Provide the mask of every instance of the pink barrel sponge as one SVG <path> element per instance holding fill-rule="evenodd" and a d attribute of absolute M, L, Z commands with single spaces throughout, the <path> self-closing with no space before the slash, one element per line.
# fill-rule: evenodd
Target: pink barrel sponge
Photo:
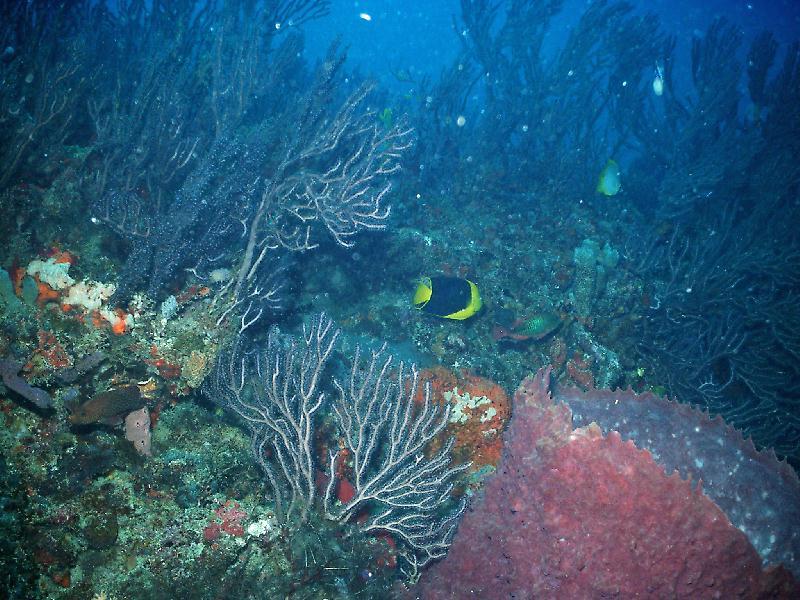
<path fill-rule="evenodd" d="M 553 401 L 548 388 L 550 370 L 545 368 L 523 382 L 515 395 L 514 416 L 506 435 L 506 447 L 498 473 L 487 483 L 483 496 L 466 512 L 447 557 L 427 570 L 410 595 L 425 599 L 456 598 L 508 599 L 559 598 L 800 598 L 800 588 L 787 568 L 762 566 L 762 559 L 745 534 L 734 526 L 722 510 L 702 491 L 702 485 L 685 480 L 675 471 L 669 476 L 648 450 L 641 449 L 612 430 L 605 435 L 597 424 L 574 428 L 570 406 Z"/>

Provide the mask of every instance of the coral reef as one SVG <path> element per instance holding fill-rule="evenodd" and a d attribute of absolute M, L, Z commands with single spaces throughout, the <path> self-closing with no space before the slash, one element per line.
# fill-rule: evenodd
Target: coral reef
<path fill-rule="evenodd" d="M 528 597 L 750 595 L 789 596 L 796 591 L 799 521 L 797 477 L 767 449 L 800 467 L 800 288 L 797 186 L 800 170 L 800 47 L 722 20 L 677 39 L 641 9 L 615 0 L 588 2 L 581 14 L 564 14 L 564 0 L 461 0 L 451 62 L 438 77 L 419 68 L 370 69 L 348 61 L 343 44 L 304 43 L 301 24 L 327 14 L 330 0 L 73 0 L 7 0 L 0 5 L 0 517 L 0 596 L 12 598 L 387 598 L 393 583 L 424 577 L 420 592 Z M 440 274 L 468 278 L 479 286 L 484 308 L 464 323 L 432 318 L 409 307 L 415 280 Z M 625 184 L 610 197 L 596 193 L 597 175 L 612 158 Z M 559 392 L 550 400 L 543 371 L 510 401 L 507 394 L 531 370 L 547 364 Z M 323 311 L 342 329 L 320 319 L 301 327 Z"/>
<path fill-rule="evenodd" d="M 762 567 L 762 557 L 700 485 L 684 479 L 676 472 L 668 473 L 656 454 L 623 440 L 615 430 L 604 434 L 597 425 L 573 427 L 571 407 L 549 393 L 549 367 L 524 381 L 515 395 L 515 414 L 506 436 L 507 444 L 499 471 L 487 484 L 484 495 L 466 513 L 447 558 L 432 567 L 409 594 L 424 598 L 459 598 L 473 595 L 485 598 L 584 597 L 606 594 L 627 596 L 648 595 L 688 598 L 709 597 L 796 597 L 800 585 L 785 568 Z M 679 445 L 689 461 L 703 462 L 680 437 L 670 438 L 675 454 Z M 785 492 L 796 499 L 797 477 L 784 481 Z M 629 401 L 646 412 L 650 397 Z M 773 515 L 775 528 L 787 525 L 780 515 Z M 581 397 L 581 406 L 592 404 L 591 393 Z M 771 469 L 777 473 L 783 468 L 773 459 Z M 678 409 L 677 421 L 686 416 Z"/>

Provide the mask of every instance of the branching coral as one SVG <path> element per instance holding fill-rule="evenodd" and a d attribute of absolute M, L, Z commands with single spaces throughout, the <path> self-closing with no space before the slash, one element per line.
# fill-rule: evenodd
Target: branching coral
<path fill-rule="evenodd" d="M 643 159 L 636 170 L 660 177 L 658 203 L 649 202 L 642 209 L 655 213 L 654 226 L 636 247 L 630 245 L 638 274 L 652 283 L 654 298 L 647 317 L 638 322 L 640 356 L 677 399 L 702 405 L 752 435 L 757 444 L 772 448 L 795 461 L 800 453 L 800 420 L 797 415 L 800 321 L 794 292 L 800 282 L 800 241 L 794 224 L 800 216 L 795 198 L 800 172 L 795 159 L 800 133 L 798 45 L 790 45 L 774 78 L 769 75 L 777 53 L 774 40 L 766 34 L 756 38 L 749 51 L 747 69 L 735 56 L 741 40 L 734 27 L 717 20 L 705 36 L 694 40 L 692 56 L 693 93 L 685 104 L 670 96 L 662 121 L 652 119 L 643 140 L 661 167 Z M 746 69 L 750 99 L 740 96 L 737 86 Z M 751 102 L 744 120 L 739 113 L 742 101 Z"/>
<path fill-rule="evenodd" d="M 385 128 L 364 104 L 373 87 L 366 82 L 340 101 L 344 56 L 334 44 L 306 90 L 301 90 L 300 37 L 291 35 L 280 47 L 272 48 L 277 11 L 310 19 L 326 6 L 324 2 L 291 2 L 240 13 L 220 5 L 194 12 L 176 9 L 185 34 L 174 35 L 175 24 L 157 10 L 138 12 L 139 28 L 126 27 L 123 39 L 133 54 L 150 58 L 133 66 L 138 76 L 122 80 L 123 86 L 92 108 L 98 140 L 93 161 L 95 169 L 86 186 L 96 196 L 95 215 L 128 241 L 130 248 L 115 297 L 123 301 L 142 288 L 155 299 L 184 269 L 200 277 L 219 267 L 231 268 L 233 273 L 215 300 L 219 323 L 236 318 L 240 331 L 249 328 L 265 314 L 283 308 L 287 254 L 315 249 L 326 236 L 348 248 L 357 232 L 384 228 L 390 210 L 386 198 L 403 152 L 410 147 L 410 130 L 401 123 Z"/>
<path fill-rule="evenodd" d="M 5 1 L 0 9 L 0 45 L 4 49 L 0 63 L 0 79 L 4 83 L 0 89 L 0 191 L 14 183 L 22 172 L 36 176 L 44 170 L 49 153 L 76 134 L 81 125 L 80 114 L 94 79 L 93 59 L 89 54 L 97 29 L 103 18 L 103 9 L 88 1 L 72 2 L 55 7 L 49 1 Z"/>
<path fill-rule="evenodd" d="M 401 123 L 385 128 L 365 105 L 373 86 L 365 82 L 338 103 L 344 56 L 334 44 L 306 91 L 297 90 L 299 37 L 290 37 L 273 55 L 272 63 L 261 71 L 257 82 L 248 80 L 249 91 L 223 103 L 220 88 L 234 88 L 242 73 L 222 73 L 218 62 L 231 60 L 230 54 L 249 48 L 241 38 L 235 46 L 217 39 L 213 84 L 207 91 L 187 63 L 207 64 L 194 48 L 173 78 L 153 73 L 153 86 L 169 86 L 171 90 L 151 89 L 136 81 L 144 98 L 132 101 L 130 110 L 140 110 L 145 99 L 174 95 L 203 98 L 190 114 L 165 116 L 154 106 L 141 115 L 143 122 L 118 134 L 109 133 L 110 145 L 98 144 L 99 165 L 93 181 L 98 198 L 94 213 L 131 243 L 115 298 L 124 299 L 143 287 L 151 298 L 159 296 L 165 284 L 175 279 L 184 269 L 200 277 L 219 267 L 231 267 L 232 275 L 214 301 L 219 323 L 235 319 L 241 331 L 283 307 L 287 255 L 314 249 L 327 237 L 348 248 L 359 231 L 383 229 L 390 211 L 387 201 L 392 176 L 399 170 L 401 154 L 411 146 L 410 130 Z M 141 151 L 128 158 L 123 154 L 135 144 L 134 134 L 148 138 Z M 201 12 L 191 17 L 188 35 L 210 17 Z M 214 127 L 198 128 L 203 110 L 213 115 Z M 104 172 L 122 160 L 115 182 L 108 181 Z M 109 115 L 94 120 L 98 128 L 119 120 Z M 163 44 L 155 37 L 165 61 L 175 52 Z M 266 57 L 272 34 L 258 38 Z M 191 111 L 186 103 L 175 102 L 170 110 Z M 155 135 L 166 122 L 176 130 Z M 182 81 L 199 88 L 175 88 Z M 257 22 L 271 18 L 269 14 L 258 14 Z M 126 169 L 138 174 L 126 178 Z"/>
<path fill-rule="evenodd" d="M 278 517 L 285 523 L 298 522 L 304 525 L 312 512 L 318 511 L 329 520 L 342 524 L 356 522 L 360 532 L 390 535 L 400 546 L 411 572 L 446 553 L 463 507 L 448 511 L 454 476 L 466 467 L 449 465 L 452 440 L 432 453 L 425 454 L 448 422 L 450 408 L 433 403 L 427 390 L 421 404 L 415 403 L 418 377 L 416 368 L 397 364 L 381 350 L 373 352 L 366 361 L 361 361 L 357 350 L 348 382 L 335 382 L 337 400 L 328 401 L 324 373 L 340 333 L 325 315 L 319 316 L 305 329 L 300 344 L 272 330 L 266 348 L 246 353 L 240 347 L 221 357 L 213 381 L 205 390 L 211 398 L 240 415 L 251 430 L 254 454 L 266 477 Z M 324 413 L 334 414 L 336 424 L 333 442 L 320 439 Z M 321 500 L 318 489 L 318 470 L 325 469 L 326 484 Z M 327 444 L 332 447 L 327 456 L 318 456 L 317 447 Z"/>
<path fill-rule="evenodd" d="M 744 219 L 736 220 L 732 208 L 710 220 L 713 235 L 699 240 L 691 231 L 679 227 L 665 245 L 659 247 L 642 273 L 659 273 L 665 280 L 655 286 L 655 295 L 649 317 L 638 324 L 640 339 L 638 347 L 640 356 L 678 399 L 700 405 L 725 418 L 752 436 L 759 445 L 772 447 L 782 455 L 796 457 L 800 447 L 800 424 L 796 412 L 798 397 L 798 339 L 800 335 L 800 319 L 792 291 L 800 281 L 800 273 L 792 266 L 798 253 L 796 232 L 763 209 L 757 209 Z M 796 208 L 784 204 L 787 220 L 798 218 Z"/>

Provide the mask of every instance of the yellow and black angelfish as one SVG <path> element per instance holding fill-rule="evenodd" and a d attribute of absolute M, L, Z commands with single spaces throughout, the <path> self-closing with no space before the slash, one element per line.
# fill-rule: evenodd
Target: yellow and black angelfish
<path fill-rule="evenodd" d="M 438 276 L 436 277 L 423 277 L 417 287 L 413 299 L 414 306 L 423 312 L 444 318 L 459 320 L 464 320 L 474 315 L 481 309 L 482 303 L 477 286 L 469 280 L 453 277 Z"/>

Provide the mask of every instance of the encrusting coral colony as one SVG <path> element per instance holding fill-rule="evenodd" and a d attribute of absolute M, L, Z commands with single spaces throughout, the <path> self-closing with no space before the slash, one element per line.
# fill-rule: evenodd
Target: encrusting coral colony
<path fill-rule="evenodd" d="M 655 17 L 616 0 L 589 2 L 559 45 L 544 47 L 563 0 L 460 0 L 457 58 L 436 77 L 405 70 L 363 78 L 337 41 L 324 53 L 304 39 L 304 24 L 329 17 L 330 0 L 8 1 L 0 6 L 0 501 L 0 596 L 14 599 L 129 598 L 800 598 L 800 163 L 800 43 L 781 44 L 768 32 L 748 39 L 722 18 L 694 35 L 686 54 Z"/>

